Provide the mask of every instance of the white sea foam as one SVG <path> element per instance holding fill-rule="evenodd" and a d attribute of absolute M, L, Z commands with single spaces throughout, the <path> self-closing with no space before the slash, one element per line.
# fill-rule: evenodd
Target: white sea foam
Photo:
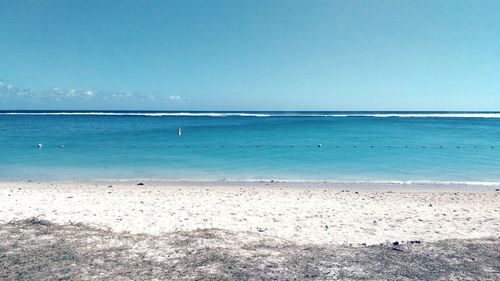
<path fill-rule="evenodd" d="M 279 112 L 265 113 L 233 112 L 0 112 L 0 115 L 50 115 L 103 116 L 135 116 L 158 117 L 243 117 L 330 117 L 335 118 L 356 117 L 379 118 L 489 118 L 500 119 L 500 113 L 328 113 L 324 114 L 320 113 L 310 113 L 306 112 L 292 113 L 283 113 Z"/>
<path fill-rule="evenodd" d="M 255 178 L 251 179 L 245 178 L 226 178 L 222 179 L 204 178 L 160 178 L 156 177 L 120 178 L 102 178 L 96 177 L 89 182 L 114 182 L 127 183 L 146 182 L 154 183 L 158 185 L 172 186 L 202 186 L 206 185 L 215 186 L 219 185 L 222 186 L 243 187 L 264 185 L 267 189 L 270 183 L 285 185 L 292 187 L 305 187 L 312 188 L 317 187 L 326 188 L 330 187 L 361 188 L 375 189 L 380 188 L 425 188 L 435 188 L 439 189 L 456 188 L 471 188 L 474 190 L 481 189 L 488 190 L 500 187 L 500 181 L 468 181 L 412 180 L 344 180 L 324 179 L 320 180 L 306 179 L 282 178 L 278 177 L 272 178 Z M 37 181 L 43 182 L 60 183 L 86 182 L 89 180 L 82 180 L 74 179 L 70 180 L 38 179 Z M 18 182 L 14 180 L 11 182 Z"/>
<path fill-rule="evenodd" d="M 354 114 L 349 116 L 368 117 L 388 118 L 392 117 L 413 118 L 500 118 L 500 113 L 398 113 L 396 114 L 362 114 L 358 115 Z"/>
<path fill-rule="evenodd" d="M 225 117 L 230 116 L 253 117 L 268 117 L 273 116 L 269 114 L 237 113 L 213 113 L 183 112 L 1 112 L 0 115 L 70 115 L 83 116 L 87 115 L 94 116 L 144 116 L 155 117 L 170 116 L 203 117 Z"/>

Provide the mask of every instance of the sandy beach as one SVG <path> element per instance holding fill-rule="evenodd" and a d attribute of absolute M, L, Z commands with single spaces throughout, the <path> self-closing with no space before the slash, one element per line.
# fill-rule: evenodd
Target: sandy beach
<path fill-rule="evenodd" d="M 391 241 L 436 241 L 447 239 L 499 238 L 500 232 L 500 193 L 495 186 L 468 186 L 456 191 L 437 186 L 408 185 L 403 188 L 399 186 L 374 185 L 372 189 L 367 185 L 323 184 L 259 182 L 252 183 L 224 182 L 169 182 L 124 181 L 120 182 L 61 182 L 57 183 L 5 182 L 0 184 L 0 223 L 34 217 L 61 224 L 80 223 L 117 232 L 129 232 L 133 234 L 151 234 L 155 235 L 177 231 L 189 231 L 201 229 L 215 229 L 243 233 L 252 233 L 262 237 L 272 237 L 303 245 L 354 244 L 376 244 Z"/>

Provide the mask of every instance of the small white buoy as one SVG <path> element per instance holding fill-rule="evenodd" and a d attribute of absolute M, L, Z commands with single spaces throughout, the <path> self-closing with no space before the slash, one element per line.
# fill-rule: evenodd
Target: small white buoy
<path fill-rule="evenodd" d="M 322 147 L 322 144 L 318 144 L 318 147 Z"/>
<path fill-rule="evenodd" d="M 65 145 L 61 144 L 60 143 L 59 148 L 64 148 L 64 146 Z"/>
<path fill-rule="evenodd" d="M 177 133 L 178 136 L 181 136 L 182 134 L 182 129 L 180 128 L 178 128 Z"/>
<path fill-rule="evenodd" d="M 42 144 L 38 144 L 37 147 L 38 148 L 42 148 L 44 146 Z"/>

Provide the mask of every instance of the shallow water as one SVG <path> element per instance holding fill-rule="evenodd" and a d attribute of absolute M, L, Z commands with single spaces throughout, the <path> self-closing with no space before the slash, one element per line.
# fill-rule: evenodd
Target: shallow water
<path fill-rule="evenodd" d="M 500 113 L 370 112 L 141 112 L 79 112 L 1 111 L 0 116 L 0 180 L 65 180 L 146 178 L 151 179 L 253 179 L 392 181 L 500 181 Z M 182 128 L 182 137 L 177 135 L 177 128 Z M 43 148 L 35 148 L 40 143 Z"/>

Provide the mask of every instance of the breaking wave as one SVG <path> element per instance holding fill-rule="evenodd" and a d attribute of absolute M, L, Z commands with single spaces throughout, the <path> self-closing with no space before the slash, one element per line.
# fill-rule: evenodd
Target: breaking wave
<path fill-rule="evenodd" d="M 329 117 L 336 118 L 353 117 L 376 118 L 491 118 L 500 119 L 500 113 L 455 113 L 451 112 L 447 113 L 399 113 L 363 113 L 349 112 L 345 113 L 323 112 L 319 113 L 315 112 L 296 112 L 292 113 L 278 112 L 192 112 L 108 112 L 104 111 L 100 112 L 90 112 L 86 111 L 78 112 L 38 112 L 0 112 L 0 115 L 51 115 L 102 116 L 135 116 L 158 117 L 262 117 Z"/>

